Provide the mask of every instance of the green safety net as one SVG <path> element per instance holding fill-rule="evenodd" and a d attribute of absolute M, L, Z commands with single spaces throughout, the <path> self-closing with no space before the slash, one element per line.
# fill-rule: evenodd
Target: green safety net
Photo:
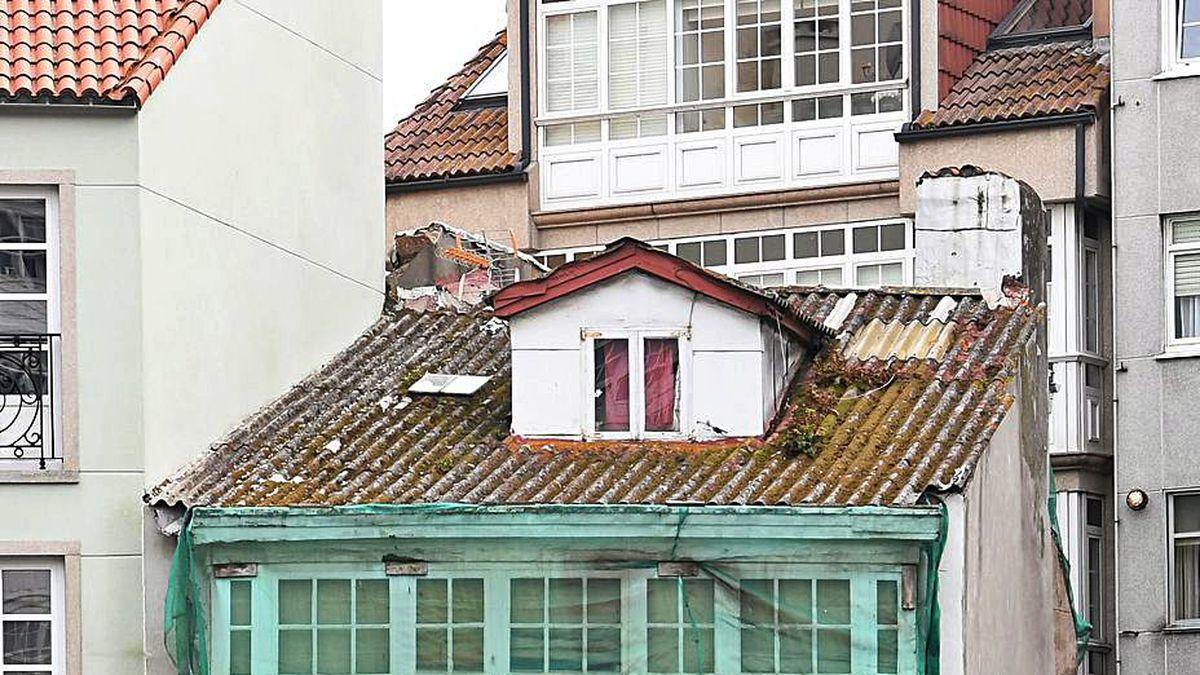
<path fill-rule="evenodd" d="M 178 675 L 209 675 L 209 669 L 205 611 L 202 601 L 201 582 L 195 565 L 190 516 L 187 517 L 179 535 L 170 573 L 168 587 L 164 603 L 164 640 L 166 649 L 175 664 Z"/>
<path fill-rule="evenodd" d="M 902 641 L 902 580 L 895 570 L 836 574 L 782 572 L 748 575 L 739 567 L 755 560 L 735 553 L 726 559 L 682 563 L 677 576 L 660 573 L 659 561 L 674 560 L 689 511 L 683 509 L 675 526 L 674 541 L 652 560 L 611 559 L 596 561 L 588 571 L 521 575 L 510 580 L 505 632 L 512 671 L 621 672 L 628 667 L 621 631 L 632 619 L 622 614 L 634 607 L 639 631 L 626 639 L 636 640 L 649 672 L 701 674 L 721 672 L 720 659 L 743 672 L 851 672 L 862 660 L 876 664 L 875 672 L 938 675 L 937 572 L 946 532 L 947 509 L 941 507 L 940 538 L 922 547 L 922 577 L 918 579 L 915 656 Z M 469 671 L 484 661 L 483 579 L 418 577 L 415 584 L 416 667 L 436 672 Z M 321 577 L 282 582 L 275 588 L 281 647 L 294 638 L 298 645 L 312 645 L 311 631 L 320 631 L 324 617 L 335 617 L 329 626 L 353 626 L 355 658 L 387 660 L 387 640 L 365 643 L 388 623 L 363 619 L 362 607 L 379 605 L 379 617 L 387 617 L 388 593 L 364 584 Z M 209 675 L 205 604 L 190 517 L 179 535 L 165 606 L 165 640 L 179 675 Z M 311 667 L 351 658 L 350 642 L 344 643 L 344 654 L 323 653 L 320 640 L 315 647 L 280 651 L 279 659 L 295 672 L 312 672 Z M 233 605 L 249 602 L 250 580 L 239 580 L 231 591 Z M 370 506 L 336 509 L 341 513 L 387 513 L 389 507 Z M 244 656 L 231 641 L 231 662 L 250 664 L 248 641 Z M 737 646 L 717 644 L 717 634 L 738 635 Z M 429 505 L 428 511 L 465 508 L 460 505 Z"/>
<path fill-rule="evenodd" d="M 1070 577 L 1070 563 L 1066 555 L 1062 542 L 1062 537 L 1057 515 L 1057 492 L 1055 476 L 1052 467 L 1049 471 L 1049 489 L 1048 508 L 1051 525 L 1052 537 L 1055 545 L 1064 584 L 1073 619 L 1076 639 L 1076 665 L 1080 664 L 1085 657 L 1088 643 L 1094 627 L 1081 616 L 1075 600 Z"/>

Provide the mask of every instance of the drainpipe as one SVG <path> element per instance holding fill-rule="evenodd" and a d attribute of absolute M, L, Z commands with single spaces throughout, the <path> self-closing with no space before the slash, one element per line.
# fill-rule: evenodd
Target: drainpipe
<path fill-rule="evenodd" d="M 520 159 L 513 172 L 524 172 L 530 163 L 531 151 L 530 143 L 531 135 L 531 122 L 530 28 L 531 24 L 529 0 L 520 0 L 519 5 L 520 18 L 519 23 L 520 29 L 519 52 L 520 65 L 521 117 L 521 148 Z"/>

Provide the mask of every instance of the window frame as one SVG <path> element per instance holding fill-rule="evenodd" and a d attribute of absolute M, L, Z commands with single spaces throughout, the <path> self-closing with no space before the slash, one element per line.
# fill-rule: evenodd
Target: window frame
<path fill-rule="evenodd" d="M 0 674 L 23 672 L 33 672 L 48 675 L 63 675 L 72 671 L 67 647 L 71 641 L 67 616 L 66 567 L 64 558 L 59 556 L 41 556 L 9 555 L 0 555 L 0 572 L 19 570 L 48 570 L 50 574 L 50 592 L 51 612 L 47 614 L 4 614 L 0 607 L 0 623 L 10 619 L 18 621 L 24 620 L 51 621 L 51 663 L 38 665 L 4 664 L 0 657 Z"/>
<path fill-rule="evenodd" d="M 691 390 L 692 354 L 690 330 L 685 327 L 670 329 L 643 327 L 626 327 L 592 328 L 583 329 L 582 359 L 583 409 L 582 414 L 584 437 L 595 439 L 628 440 L 634 439 L 667 440 L 686 438 L 691 428 Z M 629 381 L 629 429 L 620 431 L 601 431 L 596 429 L 595 408 L 595 343 L 597 339 L 628 339 Z M 644 342 L 648 339 L 676 339 L 678 343 L 678 371 L 679 403 L 677 411 L 677 431 L 650 431 L 645 429 Z"/>
<path fill-rule="evenodd" d="M 1183 45 L 1182 34 L 1185 27 L 1181 10 L 1181 4 L 1184 0 L 1166 0 L 1162 3 L 1161 30 L 1163 37 L 1161 46 L 1162 58 L 1160 77 L 1172 77 L 1200 75 L 1200 55 L 1192 57 L 1182 57 L 1182 51 Z M 1199 25 L 1194 23 L 1187 26 Z"/>
<path fill-rule="evenodd" d="M 1176 308 L 1174 284 L 1175 260 L 1181 254 L 1200 254 L 1200 242 L 1184 244 L 1173 244 L 1173 230 L 1176 222 L 1200 219 L 1200 214 L 1182 214 L 1166 218 L 1162 229 L 1163 245 L 1163 292 L 1165 303 L 1165 351 L 1170 352 L 1200 353 L 1200 335 L 1190 338 L 1177 338 L 1175 334 Z"/>
<path fill-rule="evenodd" d="M 1176 615 L 1175 559 L 1176 540 L 1181 539 L 1195 540 L 1200 541 L 1200 531 L 1180 534 L 1175 532 L 1176 499 L 1180 497 L 1200 496 L 1200 489 L 1183 489 L 1166 492 L 1167 507 L 1167 625 L 1173 627 L 1195 628 L 1200 627 L 1200 617 L 1189 619 L 1179 619 Z"/>

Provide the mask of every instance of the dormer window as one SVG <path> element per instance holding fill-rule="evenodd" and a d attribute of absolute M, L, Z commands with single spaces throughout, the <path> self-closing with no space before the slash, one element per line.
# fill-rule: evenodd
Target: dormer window
<path fill-rule="evenodd" d="M 598 331 L 591 341 L 591 371 L 594 383 L 591 429 L 599 437 L 638 438 L 679 434 L 681 427 L 682 380 L 679 337 L 658 332 L 618 331 Z"/>

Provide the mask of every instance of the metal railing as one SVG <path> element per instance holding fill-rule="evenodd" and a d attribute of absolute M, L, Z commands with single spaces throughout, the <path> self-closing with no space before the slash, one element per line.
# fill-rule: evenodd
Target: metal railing
<path fill-rule="evenodd" d="M 0 334 L 0 469 L 14 462 L 44 471 L 61 461 L 57 400 L 58 368 L 57 357 L 60 352 L 61 334 Z"/>

